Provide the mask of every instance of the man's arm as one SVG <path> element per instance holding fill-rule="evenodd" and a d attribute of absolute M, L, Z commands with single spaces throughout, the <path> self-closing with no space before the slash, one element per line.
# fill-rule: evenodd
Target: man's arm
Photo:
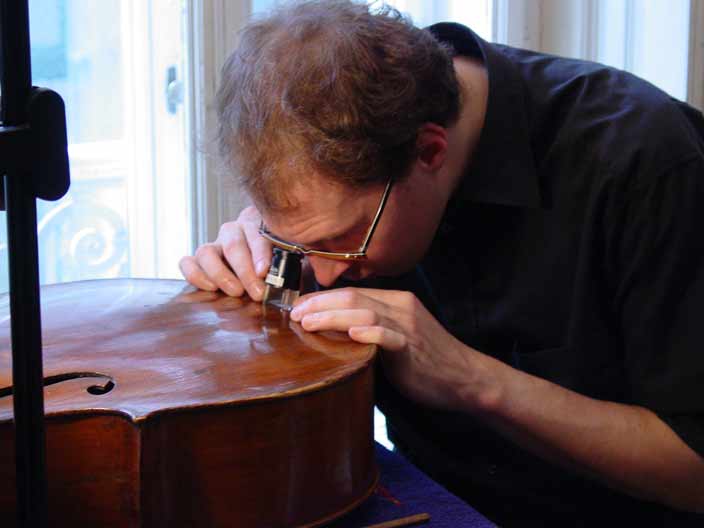
<path fill-rule="evenodd" d="M 527 374 L 485 355 L 471 351 L 473 367 L 484 373 L 480 385 L 458 387 L 466 411 L 478 413 L 493 427 L 519 445 L 537 455 L 600 481 L 612 488 L 640 498 L 662 503 L 677 509 L 704 512 L 704 459 L 686 444 L 654 412 L 642 407 L 592 399 L 540 378 Z"/>
<path fill-rule="evenodd" d="M 634 496 L 652 500 L 679 509 L 704 512 L 704 460 L 681 440 L 670 428 L 653 413 L 645 408 L 592 399 L 515 369 L 463 344 L 444 329 L 412 294 L 405 292 L 350 288 L 306 295 L 299 300 L 291 316 L 308 331 L 331 330 L 345 331 L 356 341 L 378 344 L 382 349 L 381 359 L 388 378 L 407 396 L 426 405 L 472 413 L 527 450 L 552 461 L 599 480 L 613 488 Z"/>

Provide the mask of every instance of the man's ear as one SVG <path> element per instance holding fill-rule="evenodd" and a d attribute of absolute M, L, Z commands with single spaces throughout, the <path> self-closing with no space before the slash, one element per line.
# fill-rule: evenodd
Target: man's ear
<path fill-rule="evenodd" d="M 417 137 L 416 144 L 417 154 L 416 158 L 418 163 L 427 171 L 434 172 L 443 166 L 447 157 L 448 143 L 447 129 L 439 125 L 432 123 L 425 123 L 420 128 Z"/>

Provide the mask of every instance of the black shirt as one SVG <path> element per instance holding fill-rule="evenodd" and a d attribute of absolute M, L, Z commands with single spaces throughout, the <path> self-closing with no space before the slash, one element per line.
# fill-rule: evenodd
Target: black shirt
<path fill-rule="evenodd" d="M 413 291 L 452 334 L 468 344 L 517 368 L 594 398 L 644 406 L 658 414 L 687 444 L 704 457 L 704 152 L 704 120 L 699 112 L 630 74 L 595 63 L 561 58 L 484 42 L 467 28 L 456 24 L 438 24 L 428 29 L 458 54 L 482 58 L 489 74 L 488 112 L 476 155 L 449 205 L 431 247 L 414 273 L 376 285 Z M 379 404 L 386 415 L 391 438 L 403 453 L 437 480 L 503 526 L 539 518 L 535 525 L 621 522 L 681 525 L 687 519 L 699 526 L 704 516 L 687 515 L 631 498 L 537 458 L 499 436 L 468 415 L 424 408 L 400 396 L 382 377 L 378 389 Z"/>

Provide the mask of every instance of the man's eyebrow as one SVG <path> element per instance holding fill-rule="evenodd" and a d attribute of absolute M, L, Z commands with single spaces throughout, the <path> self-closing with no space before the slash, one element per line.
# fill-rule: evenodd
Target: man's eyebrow
<path fill-rule="evenodd" d="M 352 225 L 344 230 L 333 234 L 333 235 L 308 243 L 304 244 L 304 246 L 309 247 L 322 246 L 327 243 L 332 243 L 338 240 L 355 233 L 360 230 L 364 227 L 364 219 L 360 219 Z"/>

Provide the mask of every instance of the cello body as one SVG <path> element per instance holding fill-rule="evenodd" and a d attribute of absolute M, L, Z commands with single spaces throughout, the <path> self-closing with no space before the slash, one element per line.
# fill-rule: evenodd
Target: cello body
<path fill-rule="evenodd" d="M 49 526 L 152 527 L 173 526 L 238 527 L 318 526 L 352 509 L 373 491 L 378 477 L 373 453 L 373 346 L 360 345 L 338 336 L 306 333 L 275 309 L 267 313 L 261 304 L 216 293 L 195 290 L 181 281 L 118 279 L 61 284 L 41 289 L 49 515 Z M 9 302 L 7 296 L 0 300 L 0 512 L 3 526 L 15 526 L 15 475 L 11 385 Z"/>

